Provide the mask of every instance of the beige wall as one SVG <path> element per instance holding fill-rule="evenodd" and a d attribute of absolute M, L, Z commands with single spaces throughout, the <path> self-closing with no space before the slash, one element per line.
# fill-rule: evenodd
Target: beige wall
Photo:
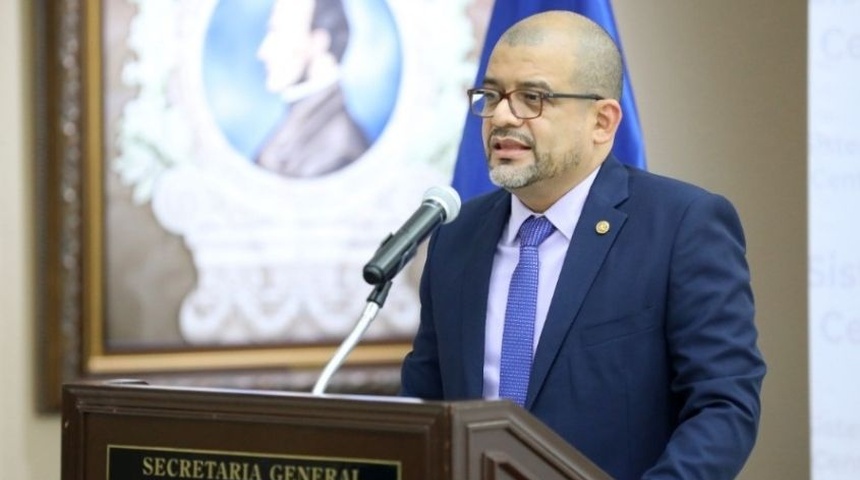
<path fill-rule="evenodd" d="M 630 67 L 644 128 L 651 170 L 689 180 L 724 194 L 734 201 L 745 223 L 758 305 L 761 342 L 770 369 L 765 384 L 761 437 L 743 478 L 809 478 L 808 396 L 806 328 L 807 297 L 806 282 L 806 2 L 765 0 L 754 2 L 687 2 L 616 0 L 614 5 Z M 0 261 L 0 363 L 3 391 L 0 395 L 0 478 L 41 480 L 59 478 L 60 425 L 58 416 L 38 417 L 34 411 L 34 368 L 32 168 L 29 35 L 26 0 L 0 1 L 0 103 L 3 107 L 0 116 Z"/>
<path fill-rule="evenodd" d="M 8 0 L 0 2 L 0 129 L 0 275 L 0 386 L 0 479 L 45 480 L 59 478 L 60 423 L 58 416 L 40 417 L 35 413 L 34 384 L 34 365 L 33 266 L 32 167 L 30 92 L 28 37 L 27 0 Z"/>

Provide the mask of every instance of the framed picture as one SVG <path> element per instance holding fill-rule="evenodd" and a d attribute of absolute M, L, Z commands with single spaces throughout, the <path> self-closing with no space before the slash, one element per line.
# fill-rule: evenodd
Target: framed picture
<path fill-rule="evenodd" d="M 62 383 L 86 377 L 131 377 L 155 382 L 306 390 L 363 313 L 371 288 L 360 273 L 381 241 L 413 212 L 427 188 L 449 182 L 466 110 L 465 89 L 472 84 L 491 1 L 471 0 L 38 0 L 34 6 L 36 59 L 35 86 L 39 336 L 41 353 L 41 408 L 56 409 Z M 400 362 L 408 350 L 418 319 L 417 285 L 422 264 L 421 254 L 398 276 L 384 306 L 331 386 L 342 391 L 395 391 Z"/>

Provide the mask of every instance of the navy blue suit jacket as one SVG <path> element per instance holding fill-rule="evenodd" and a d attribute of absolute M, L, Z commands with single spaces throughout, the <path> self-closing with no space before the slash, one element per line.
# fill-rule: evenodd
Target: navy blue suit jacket
<path fill-rule="evenodd" d="M 759 392 L 766 367 L 756 345 L 753 302 L 741 223 L 732 205 L 724 198 L 688 184 L 625 166 L 611 157 L 604 162 L 589 193 L 564 262 L 535 355 L 525 407 L 612 476 L 619 479 L 646 478 L 720 479 L 736 477 L 754 444 L 760 412 Z M 500 190 L 465 203 L 457 220 L 440 228 L 431 239 L 420 289 L 422 313 L 413 348 L 402 366 L 402 394 L 427 399 L 453 400 L 482 398 L 484 330 L 490 274 L 498 240 L 510 214 L 510 193 Z M 595 228 L 599 221 L 609 222 L 609 231 L 601 234 Z"/>

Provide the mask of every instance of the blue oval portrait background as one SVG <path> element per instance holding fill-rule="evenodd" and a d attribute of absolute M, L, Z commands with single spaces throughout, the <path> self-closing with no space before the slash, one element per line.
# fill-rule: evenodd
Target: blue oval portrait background
<path fill-rule="evenodd" d="M 257 57 L 257 51 L 267 31 L 267 24 L 274 0 L 220 0 L 212 13 L 204 41 L 202 71 L 205 95 L 215 121 L 233 148 L 249 159 L 253 159 L 262 142 L 277 122 L 284 117 L 287 107 L 279 97 L 265 88 L 266 71 L 263 64 Z M 385 0 L 342 0 L 350 23 L 350 42 L 342 63 L 343 77 L 341 81 L 348 110 L 372 144 L 384 130 L 396 103 L 402 68 L 400 41 L 395 21 Z"/>

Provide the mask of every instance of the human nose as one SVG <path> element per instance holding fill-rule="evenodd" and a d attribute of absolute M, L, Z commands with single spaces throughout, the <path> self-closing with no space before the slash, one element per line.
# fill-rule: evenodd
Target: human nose
<path fill-rule="evenodd" d="M 270 38 L 267 34 L 260 43 L 257 49 L 256 55 L 258 59 L 264 61 L 267 59 L 270 48 Z"/>
<path fill-rule="evenodd" d="M 523 121 L 515 115 L 512 109 L 510 97 L 504 97 L 499 102 L 494 110 L 490 120 L 494 126 L 503 126 L 508 125 L 519 124 Z"/>

